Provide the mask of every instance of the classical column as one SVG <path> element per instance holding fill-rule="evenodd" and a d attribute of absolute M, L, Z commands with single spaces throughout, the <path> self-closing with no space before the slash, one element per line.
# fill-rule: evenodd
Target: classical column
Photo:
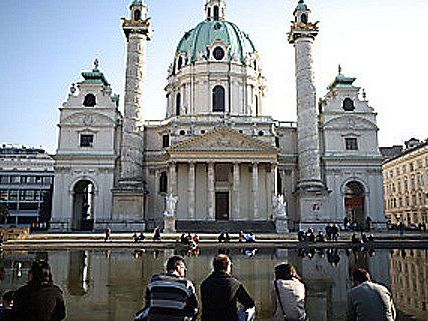
<path fill-rule="evenodd" d="M 236 162 L 236 163 L 233 164 L 233 215 L 232 219 L 236 219 L 240 218 L 240 168 L 240 164 Z"/>
<path fill-rule="evenodd" d="M 189 215 L 189 219 L 195 219 L 195 163 L 191 162 L 189 163 L 188 182 L 188 193 Z"/>
<path fill-rule="evenodd" d="M 281 191 L 278 191 L 277 188 L 278 184 L 277 179 L 278 167 L 276 163 L 272 163 L 271 166 L 271 175 L 272 193 L 274 195 L 278 195 L 276 194 L 281 193 L 282 195 Z"/>
<path fill-rule="evenodd" d="M 168 194 L 173 194 L 175 197 L 177 192 L 176 185 L 176 164 L 177 163 L 173 162 L 169 164 L 169 175 Z"/>
<path fill-rule="evenodd" d="M 215 209 L 215 186 L 214 167 L 214 163 L 209 161 L 208 166 L 208 220 L 214 220 L 215 218 L 215 213 L 214 215 Z"/>
<path fill-rule="evenodd" d="M 258 170 L 258 163 L 253 163 L 252 166 L 252 186 L 253 206 L 253 219 L 257 219 L 258 217 Z"/>

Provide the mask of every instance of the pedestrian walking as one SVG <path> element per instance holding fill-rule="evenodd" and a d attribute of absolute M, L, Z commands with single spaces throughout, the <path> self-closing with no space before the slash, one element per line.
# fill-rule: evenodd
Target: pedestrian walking
<path fill-rule="evenodd" d="M 382 285 L 372 282 L 370 274 L 365 269 L 357 269 L 353 274 L 353 283 L 354 287 L 348 292 L 348 304 L 347 321 L 394 321 L 396 318 L 396 311 L 393 303 L 391 294 L 387 288 Z"/>
<path fill-rule="evenodd" d="M 111 230 L 109 227 L 105 229 L 105 236 L 104 240 L 106 243 L 109 239 L 111 242 Z"/>
<path fill-rule="evenodd" d="M 29 280 L 26 285 L 18 289 L 15 293 L 13 306 L 9 320 L 18 321 L 38 321 L 42 320 L 59 321 L 65 319 L 66 313 L 64 299 L 62 290 L 53 283 L 51 269 L 50 265 L 45 261 L 34 261 L 29 272 Z"/>
<path fill-rule="evenodd" d="M 198 309 L 198 304 L 193 283 L 185 278 L 186 274 L 186 265 L 183 257 L 179 256 L 172 256 L 167 260 L 166 267 L 166 273 L 159 274 L 152 277 L 146 291 L 145 300 L 145 308 L 137 314 L 136 320 L 165 321 L 191 321 L 196 320 Z"/>
<path fill-rule="evenodd" d="M 230 258 L 224 254 L 218 254 L 213 261 L 213 267 L 214 271 L 202 282 L 201 287 L 202 313 L 202 321 L 238 321 L 238 312 L 237 305 L 238 301 L 242 305 L 244 310 L 252 309 L 256 307 L 254 301 L 250 296 L 243 285 L 235 278 L 231 274 L 231 270 L 232 264 Z"/>
<path fill-rule="evenodd" d="M 273 287 L 271 295 L 273 310 L 272 321 L 302 321 L 309 320 L 305 311 L 305 287 L 301 280 L 301 279 L 293 265 L 283 263 L 275 267 L 275 279 L 273 282 Z"/>
<path fill-rule="evenodd" d="M 161 241 L 161 234 L 160 227 L 158 226 L 156 226 L 154 230 L 153 239 L 155 241 Z"/>

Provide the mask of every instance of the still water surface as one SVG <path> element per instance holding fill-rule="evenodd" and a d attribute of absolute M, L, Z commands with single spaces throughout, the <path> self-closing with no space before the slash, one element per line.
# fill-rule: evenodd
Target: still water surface
<path fill-rule="evenodd" d="M 258 321 L 270 321 L 271 308 L 270 293 L 274 266 L 281 262 L 288 262 L 296 266 L 307 287 L 307 309 L 312 321 L 337 321 L 346 319 L 346 294 L 351 285 L 350 275 L 356 267 L 366 268 L 377 282 L 384 284 L 392 290 L 395 303 L 400 312 L 399 320 L 428 320 L 427 306 L 428 278 L 427 250 L 408 249 L 404 250 L 376 250 L 376 252 L 344 250 L 329 250 L 313 252 L 281 249 L 245 250 L 233 249 L 230 253 L 233 263 L 233 272 L 244 284 L 257 303 Z M 104 251 L 100 250 L 83 251 L 15 252 L 3 252 L 0 261 L 0 292 L 16 288 L 26 283 L 28 270 L 32 261 L 37 258 L 48 259 L 53 269 L 54 280 L 64 290 L 68 315 L 66 321 L 132 321 L 134 313 L 142 306 L 145 289 L 151 275 L 162 271 L 166 259 L 173 254 L 182 254 L 169 250 L 149 250 L 145 251 L 121 250 Z M 188 276 L 194 283 L 198 292 L 201 281 L 211 272 L 211 260 L 218 250 L 205 250 L 198 256 L 187 256 Z"/>

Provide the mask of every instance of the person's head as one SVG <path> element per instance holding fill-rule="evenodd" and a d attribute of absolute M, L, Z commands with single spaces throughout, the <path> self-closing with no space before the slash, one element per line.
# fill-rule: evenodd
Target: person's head
<path fill-rule="evenodd" d="M 169 258 L 166 265 L 166 269 L 167 273 L 175 274 L 180 277 L 184 277 L 186 273 L 186 267 L 184 259 L 182 256 L 177 256 L 177 255 Z"/>
<path fill-rule="evenodd" d="M 286 263 L 282 263 L 276 266 L 275 267 L 275 279 L 277 280 L 281 279 L 282 280 L 290 280 L 294 278 L 300 280 L 300 277 L 297 272 L 294 266 L 290 264 Z"/>
<path fill-rule="evenodd" d="M 13 291 L 8 291 L 4 293 L 2 297 L 2 303 L 4 308 L 8 309 L 12 308 L 13 305 L 14 295 L 15 292 Z"/>
<path fill-rule="evenodd" d="M 47 262 L 43 260 L 37 260 L 32 263 L 31 268 L 29 272 L 29 281 L 33 284 L 37 286 L 41 286 L 44 284 L 48 284 L 52 283 L 52 277 L 51 268 L 48 262 Z"/>
<path fill-rule="evenodd" d="M 215 256 L 213 260 L 213 267 L 214 271 L 222 271 L 228 273 L 232 272 L 231 271 L 231 261 L 229 257 L 225 254 L 219 254 Z"/>
<path fill-rule="evenodd" d="M 356 270 L 353 273 L 352 277 L 354 286 L 356 286 L 362 283 L 369 281 L 371 281 L 371 277 L 370 274 L 364 269 L 360 268 Z"/>

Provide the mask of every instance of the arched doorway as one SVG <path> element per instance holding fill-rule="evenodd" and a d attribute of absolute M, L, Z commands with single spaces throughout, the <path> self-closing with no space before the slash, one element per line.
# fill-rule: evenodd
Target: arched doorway
<path fill-rule="evenodd" d="M 361 229 L 364 227 L 365 219 L 365 191 L 364 186 L 360 183 L 356 181 L 351 181 L 345 185 L 344 199 L 346 215 L 350 220 L 351 223 L 357 223 Z"/>
<path fill-rule="evenodd" d="M 87 180 L 81 180 L 76 183 L 73 190 L 73 213 L 72 230 L 93 230 L 94 216 L 94 196 L 95 186 L 91 181 Z"/>
<path fill-rule="evenodd" d="M 365 217 L 366 219 L 364 204 L 365 198 L 365 194 L 364 187 L 360 182 L 353 181 L 346 184 L 345 189 L 345 206 L 346 216 L 350 219 L 351 223 L 356 223 L 362 228 L 364 227 Z"/>

